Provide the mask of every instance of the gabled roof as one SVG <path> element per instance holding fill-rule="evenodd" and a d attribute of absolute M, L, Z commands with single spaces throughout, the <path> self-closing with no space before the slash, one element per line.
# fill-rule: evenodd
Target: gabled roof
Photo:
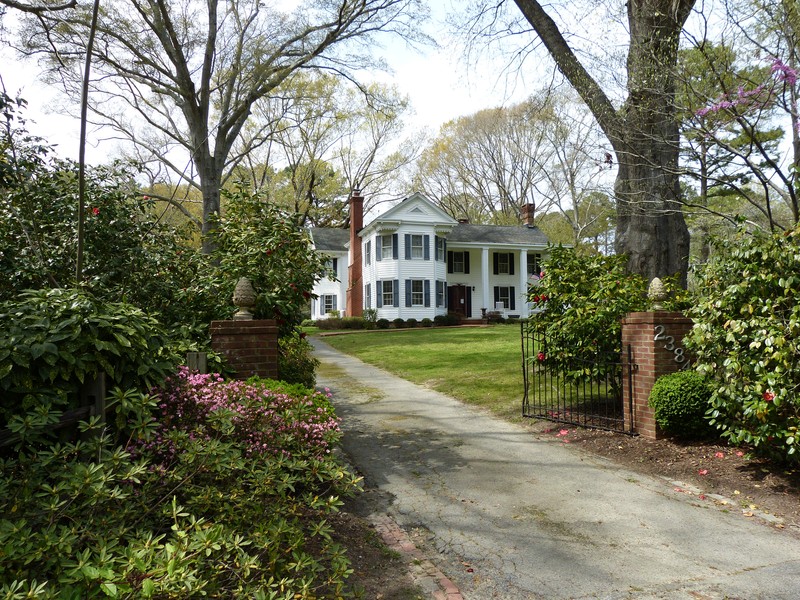
<path fill-rule="evenodd" d="M 548 238 L 538 227 L 518 226 L 505 226 L 466 224 L 458 223 L 447 237 L 448 244 L 495 244 L 547 246 Z"/>
<path fill-rule="evenodd" d="M 347 248 L 350 238 L 349 230 L 345 229 L 316 227 L 309 229 L 315 249 L 322 252 L 347 252 Z"/>
<path fill-rule="evenodd" d="M 368 235 L 372 231 L 386 225 L 395 225 L 399 223 L 424 223 L 450 228 L 458 222 L 420 192 L 416 192 L 374 219 L 364 227 L 363 232 Z"/>

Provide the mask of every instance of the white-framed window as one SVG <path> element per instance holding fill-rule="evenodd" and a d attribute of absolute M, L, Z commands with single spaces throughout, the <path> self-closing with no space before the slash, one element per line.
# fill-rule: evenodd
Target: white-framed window
<path fill-rule="evenodd" d="M 367 241 L 364 246 L 364 264 L 368 266 L 371 264 L 371 241 Z"/>
<path fill-rule="evenodd" d="M 382 259 L 389 259 L 389 260 L 393 258 L 393 236 L 389 235 L 384 235 L 379 238 L 381 241 L 381 248 L 380 250 Z"/>
<path fill-rule="evenodd" d="M 511 255 L 508 253 L 497 253 L 497 274 L 510 274 L 510 259 Z"/>
<path fill-rule="evenodd" d="M 332 280 L 336 280 L 338 277 L 338 258 L 329 258 L 326 262 L 326 268 L 328 271 L 328 279 Z"/>
<path fill-rule="evenodd" d="M 330 294 L 323 294 L 320 299 L 321 310 L 321 314 L 325 315 L 337 310 L 337 296 Z"/>
<path fill-rule="evenodd" d="M 443 237 L 435 236 L 435 260 L 444 262 L 446 258 L 445 253 L 445 240 Z"/>
<path fill-rule="evenodd" d="M 382 301 L 384 306 L 394 306 L 394 301 L 393 288 L 390 282 L 384 282 L 382 293 Z"/>
<path fill-rule="evenodd" d="M 444 307 L 446 302 L 445 298 L 446 292 L 446 282 L 438 280 L 436 282 L 436 307 Z"/>
<path fill-rule="evenodd" d="M 448 263 L 448 271 L 451 273 L 462 273 L 467 274 L 469 273 L 468 262 L 468 254 L 464 251 L 455 251 L 451 252 L 448 252 L 449 258 Z"/>
<path fill-rule="evenodd" d="M 410 234 L 411 256 L 412 259 L 422 259 L 424 256 L 424 239 L 423 235 L 419 234 Z"/>
<path fill-rule="evenodd" d="M 424 280 L 411 280 L 411 306 L 424 306 Z"/>
<path fill-rule="evenodd" d="M 515 286 L 494 286 L 494 296 L 495 306 L 501 303 L 504 309 L 515 310 Z"/>
<path fill-rule="evenodd" d="M 529 277 L 539 276 L 541 272 L 541 264 L 542 258 L 540 252 L 535 254 L 528 254 L 528 259 L 527 268 Z"/>

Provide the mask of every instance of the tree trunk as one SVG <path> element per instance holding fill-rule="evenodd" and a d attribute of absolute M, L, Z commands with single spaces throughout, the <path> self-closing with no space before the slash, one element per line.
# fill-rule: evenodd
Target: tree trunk
<path fill-rule="evenodd" d="M 620 164 L 615 187 L 618 213 L 616 251 L 627 255 L 629 270 L 648 278 L 678 275 L 683 286 L 686 282 L 689 251 L 689 232 L 682 212 L 678 170 L 679 148 L 679 131 L 674 103 L 678 44 L 684 20 L 671 1 L 657 0 L 629 0 L 628 11 L 631 38 L 627 63 L 628 85 L 628 98 L 622 112 L 622 139 L 612 140 Z"/>
<path fill-rule="evenodd" d="M 620 111 L 615 110 L 607 96 L 579 61 L 552 19 L 535 0 L 514 0 L 540 38 L 562 72 L 586 103 L 615 149 L 618 167 L 615 189 L 617 212 L 616 252 L 628 255 L 628 271 L 650 278 L 677 275 L 682 285 L 686 284 L 689 250 L 689 233 L 681 210 L 678 168 L 679 133 L 674 106 L 675 87 L 674 81 L 679 35 L 695 0 L 628 0 L 630 40 L 627 68 L 628 82 L 628 98 Z"/>

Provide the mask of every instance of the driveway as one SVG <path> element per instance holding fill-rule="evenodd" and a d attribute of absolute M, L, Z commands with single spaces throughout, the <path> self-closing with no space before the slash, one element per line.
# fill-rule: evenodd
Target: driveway
<path fill-rule="evenodd" d="M 800 536 L 794 531 L 780 530 L 731 512 L 699 505 L 664 481 L 627 471 L 611 463 L 495 418 L 441 394 L 413 384 L 336 351 L 315 338 L 315 354 L 322 363 L 317 384 L 331 388 L 344 433 L 344 450 L 370 486 L 377 487 L 374 509 L 393 518 L 405 531 L 425 530 L 427 556 L 457 586 L 466 600 L 609 598 L 748 599 L 800 599 Z"/>

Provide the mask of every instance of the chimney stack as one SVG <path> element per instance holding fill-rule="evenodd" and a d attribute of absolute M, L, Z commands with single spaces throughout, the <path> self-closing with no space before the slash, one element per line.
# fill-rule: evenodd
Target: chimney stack
<path fill-rule="evenodd" d="M 535 206 L 533 202 L 525 204 L 521 209 L 520 215 L 524 225 L 530 228 L 534 227 L 534 222 Z"/>
<path fill-rule="evenodd" d="M 348 286 L 346 292 L 346 316 L 363 316 L 363 295 L 362 250 L 361 239 L 357 233 L 363 228 L 363 209 L 364 199 L 358 189 L 353 189 L 349 200 L 350 210 L 350 262 L 348 268 Z"/>

